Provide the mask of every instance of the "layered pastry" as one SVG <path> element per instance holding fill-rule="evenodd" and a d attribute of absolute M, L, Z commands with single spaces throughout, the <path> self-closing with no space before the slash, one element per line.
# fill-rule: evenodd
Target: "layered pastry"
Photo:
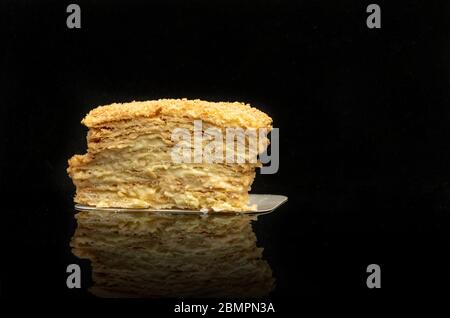
<path fill-rule="evenodd" d="M 256 217 L 247 215 L 230 215 L 216 214 L 207 216 L 191 215 L 158 215 L 145 212 L 119 212 L 92 211 L 80 212 L 76 215 L 78 226 L 71 243 L 73 253 L 77 256 L 91 261 L 93 286 L 89 289 L 95 296 L 103 297 L 263 297 L 268 295 L 274 286 L 274 279 L 269 264 L 262 257 L 263 249 L 257 246 L 251 223 Z"/>
<path fill-rule="evenodd" d="M 267 134 L 271 129 L 272 119 L 264 113 L 245 104 L 221 102 L 216 103 L 197 100 L 175 99 L 161 100 L 108 105 L 94 108 L 81 122 L 89 128 L 87 139 L 88 148 L 86 154 L 73 156 L 69 161 L 68 172 L 76 187 L 75 202 L 98 207 L 152 208 L 157 209 L 177 208 L 194 210 L 233 211 L 243 211 L 256 208 L 248 206 L 250 188 L 255 176 L 255 170 L 260 164 L 257 159 L 258 154 L 266 150 L 268 143 Z"/>

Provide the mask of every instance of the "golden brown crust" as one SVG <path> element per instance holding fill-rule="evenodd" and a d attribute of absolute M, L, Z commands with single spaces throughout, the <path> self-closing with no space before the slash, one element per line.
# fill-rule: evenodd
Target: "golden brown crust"
<path fill-rule="evenodd" d="M 88 115 L 81 122 L 88 127 L 94 127 L 102 125 L 109 122 L 145 117 L 153 117 L 160 114 L 169 116 L 180 117 L 186 117 L 194 119 L 199 119 L 221 127 L 263 128 L 271 129 L 272 120 L 268 115 L 249 105 L 237 102 L 210 102 L 199 100 L 175 99 L 162 99 L 158 100 L 126 103 L 116 103 L 104 106 L 100 106 L 90 111 Z"/>
<path fill-rule="evenodd" d="M 265 128 L 267 133 L 271 128 L 271 118 L 259 110 L 242 103 L 209 102 L 198 100 L 174 99 L 165 99 L 145 102 L 117 103 L 93 109 L 82 121 L 89 129 L 87 140 L 89 149 L 85 155 L 75 155 L 70 159 L 67 171 L 77 187 L 76 202 L 95 206 L 124 207 L 151 207 L 162 209 L 174 207 L 201 210 L 228 211 L 243 211 L 255 209 L 248 206 L 248 192 L 253 181 L 257 162 L 251 162 L 228 166 L 226 163 L 201 163 L 197 165 L 177 164 L 173 162 L 172 155 L 174 144 L 171 134 L 176 128 L 183 128 L 192 133 L 194 120 L 203 120 L 203 129 L 218 127 L 222 132 L 228 128 Z M 258 141 L 257 149 L 252 151 L 255 156 L 267 147 L 268 140 L 264 137 Z M 228 152 L 229 148 L 234 151 L 234 144 L 221 150 Z M 249 148 L 245 156 L 249 161 L 251 156 Z M 188 151 L 192 150 L 192 146 L 188 146 Z M 202 148 L 208 143 L 202 143 Z"/>

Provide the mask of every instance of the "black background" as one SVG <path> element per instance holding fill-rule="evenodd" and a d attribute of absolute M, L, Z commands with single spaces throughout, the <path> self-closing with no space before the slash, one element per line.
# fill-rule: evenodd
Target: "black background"
<path fill-rule="evenodd" d="M 240 101 L 247 102 L 268 113 L 280 131 L 280 171 L 274 175 L 257 175 L 252 192 L 289 195 L 289 202 L 281 209 L 260 219 L 255 228 L 277 280 L 277 287 L 272 296 L 280 312 L 301 305 L 302 299 L 392 299 L 403 297 L 447 294 L 450 281 L 449 241 L 450 185 L 450 47 L 449 6 L 445 2 L 407 1 L 377 1 L 382 11 L 382 29 L 367 29 L 366 22 L 368 1 L 301 1 L 288 3 L 276 1 L 147 1 L 77 1 L 82 11 L 82 29 L 67 29 L 66 24 L 66 7 L 70 2 L 2 1 L 1 6 L 1 167 L 2 259 L 1 295 L 8 298 L 46 298 L 89 297 L 85 290 L 67 290 L 65 283 L 67 263 L 78 263 L 90 267 L 71 255 L 68 243 L 75 226 L 72 197 L 74 188 L 65 171 L 68 157 L 85 151 L 85 129 L 79 122 L 90 109 L 107 103 L 164 98 L 197 98 L 214 101 Z M 366 266 L 373 263 L 380 264 L 382 271 L 382 289 L 370 291 L 366 286 Z M 89 278 L 84 276 L 84 287 L 90 284 Z"/>

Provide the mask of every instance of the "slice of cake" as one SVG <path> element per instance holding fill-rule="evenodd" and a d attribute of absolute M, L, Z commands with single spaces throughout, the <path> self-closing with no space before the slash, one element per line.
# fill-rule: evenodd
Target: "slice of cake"
<path fill-rule="evenodd" d="M 82 121 L 89 129 L 87 137 L 88 149 L 86 154 L 73 156 L 69 161 L 68 172 L 77 189 L 75 199 L 77 203 L 100 207 L 123 207 L 163 209 L 168 208 L 177 208 L 197 210 L 232 211 L 242 211 L 256 208 L 248 206 L 249 191 L 255 175 L 255 170 L 259 165 L 256 156 L 266 150 L 268 143 L 267 134 L 271 129 L 271 118 L 261 111 L 241 103 L 211 102 L 181 99 L 165 99 L 155 101 L 124 103 L 98 107 L 91 111 Z"/>

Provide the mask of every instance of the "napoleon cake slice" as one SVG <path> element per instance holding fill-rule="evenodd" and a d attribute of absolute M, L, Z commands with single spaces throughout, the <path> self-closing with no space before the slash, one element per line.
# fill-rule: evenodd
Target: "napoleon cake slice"
<path fill-rule="evenodd" d="M 257 155 L 265 151 L 269 143 L 266 135 L 271 129 L 272 119 L 264 113 L 245 104 L 234 102 L 209 102 L 198 100 L 174 99 L 164 99 L 152 101 L 125 103 L 96 107 L 81 122 L 89 128 L 87 137 L 88 149 L 86 154 L 73 156 L 69 161 L 68 172 L 76 187 L 75 202 L 82 204 L 99 207 L 146 208 L 162 209 L 174 208 L 210 211 L 243 211 L 256 208 L 248 206 L 249 192 L 255 176 L 255 170 L 260 164 L 256 159 Z"/>

